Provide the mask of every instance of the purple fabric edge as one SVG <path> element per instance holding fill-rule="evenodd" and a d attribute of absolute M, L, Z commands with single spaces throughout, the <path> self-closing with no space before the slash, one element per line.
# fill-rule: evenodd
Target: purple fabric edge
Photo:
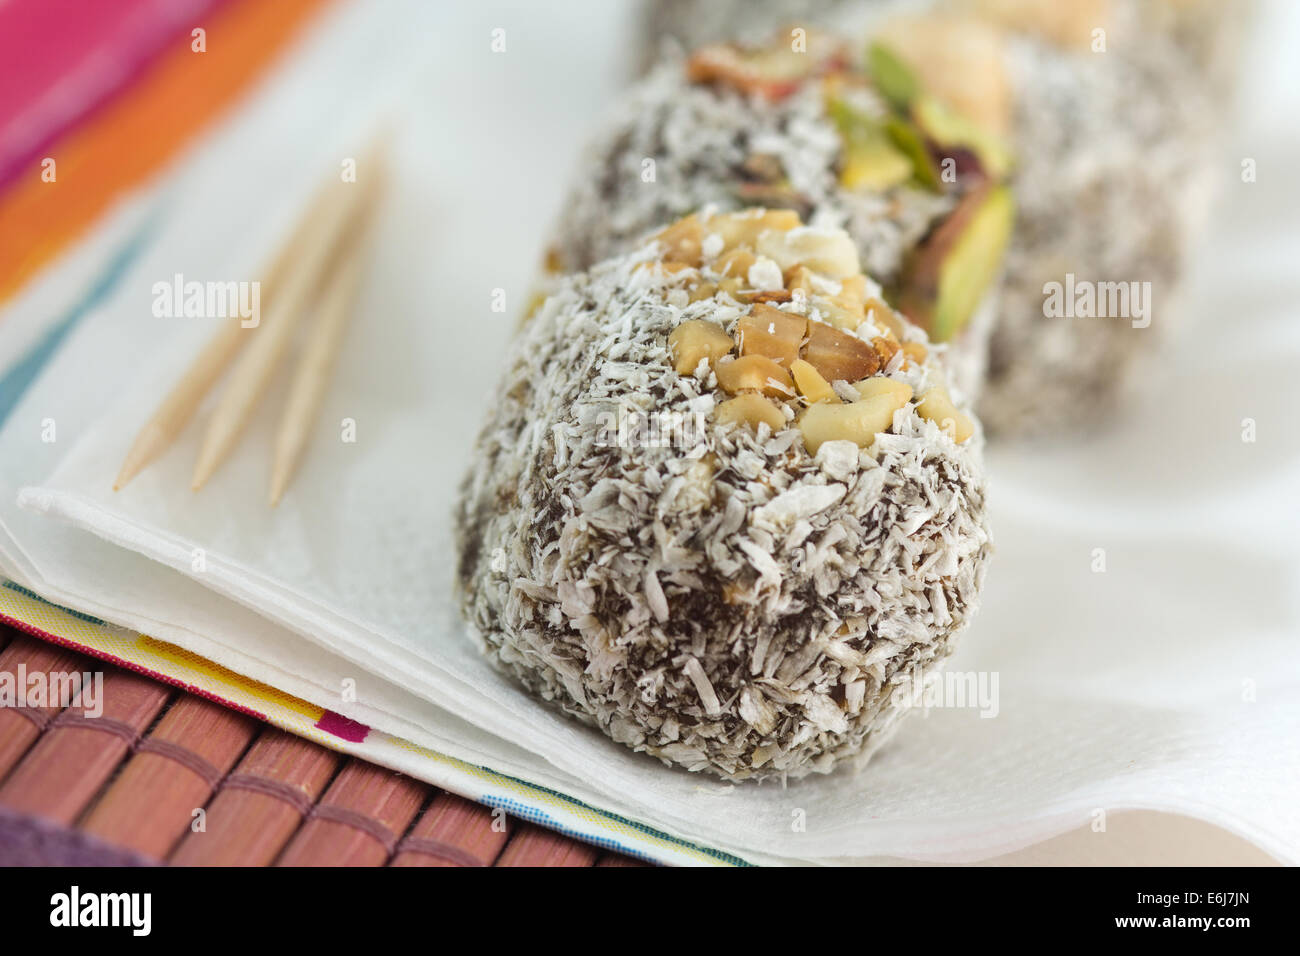
<path fill-rule="evenodd" d="M 113 846 L 91 835 L 65 827 L 55 822 L 0 806 L 0 867 L 62 867 L 66 866 L 107 867 L 159 866 L 159 862 L 134 851 Z"/>

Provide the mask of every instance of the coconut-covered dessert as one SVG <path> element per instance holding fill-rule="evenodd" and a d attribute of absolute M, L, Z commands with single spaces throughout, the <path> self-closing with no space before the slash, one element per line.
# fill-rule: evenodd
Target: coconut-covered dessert
<path fill-rule="evenodd" d="M 490 659 L 536 695 L 595 725 L 620 743 L 681 767 L 738 779 L 826 772 L 842 762 L 861 762 L 882 743 L 925 676 L 944 660 L 976 610 L 990 548 L 979 427 L 948 389 L 923 332 L 886 305 L 879 285 L 860 271 L 856 244 L 842 231 L 804 226 L 793 211 L 758 209 L 726 213 L 708 209 L 679 221 L 626 254 L 563 278 L 514 340 L 457 506 L 458 588 L 465 616 Z"/>
<path fill-rule="evenodd" d="M 559 274 L 583 268 L 638 245 L 651 230 L 709 204 L 724 210 L 757 205 L 794 211 L 813 226 L 848 230 L 866 271 L 886 288 L 897 305 L 938 343 L 953 343 L 945 359 L 957 390 L 970 395 L 979 384 L 995 307 L 991 299 L 1014 218 L 1014 202 L 1003 181 L 1012 163 L 1000 132 L 950 98 L 932 95 L 885 45 L 854 51 L 827 35 L 795 28 L 760 46 L 728 44 L 698 48 L 685 61 L 669 59 L 629 93 L 587 155 L 547 260 Z M 984 86 L 985 77 L 969 75 L 945 84 L 947 91 Z"/>
<path fill-rule="evenodd" d="M 1013 132 L 1018 160 L 1014 181 L 1020 211 L 1008 257 L 999 323 L 992 336 L 988 376 L 980 401 L 981 414 L 992 433 L 1052 432 L 1101 424 L 1114 414 L 1168 330 L 1191 240 L 1199 232 L 1208 207 L 1212 112 L 1190 61 L 1166 35 L 1146 28 L 1142 6 L 1116 4 L 1034 5 L 1035 17 L 1016 19 L 1022 32 L 1002 34 L 1014 108 Z M 1028 7 L 1017 0 L 977 0 L 977 6 Z M 899 49 L 908 62 L 923 62 L 923 53 Z M 940 29 L 951 29 L 955 19 L 948 16 Z M 1105 11 L 1107 28 L 1094 26 Z"/>

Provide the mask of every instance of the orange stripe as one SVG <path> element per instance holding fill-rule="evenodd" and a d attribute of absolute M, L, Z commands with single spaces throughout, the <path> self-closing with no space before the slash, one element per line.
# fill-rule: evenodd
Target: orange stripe
<path fill-rule="evenodd" d="M 206 31 L 206 53 L 192 52 L 189 36 L 183 36 L 120 98 L 96 113 L 88 122 L 64 135 L 45 152 L 56 161 L 56 182 L 42 182 L 39 167 L 13 185 L 8 194 L 0 197 L 0 303 L 14 294 L 24 282 L 88 228 L 122 192 L 136 186 L 170 160 L 198 132 L 243 93 L 310 17 L 331 0 L 232 0 L 202 26 Z"/>

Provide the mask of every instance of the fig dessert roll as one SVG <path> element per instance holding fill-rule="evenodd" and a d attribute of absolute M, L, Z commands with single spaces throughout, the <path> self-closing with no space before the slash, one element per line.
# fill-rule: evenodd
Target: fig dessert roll
<path fill-rule="evenodd" d="M 796 776 L 864 762 L 887 738 L 977 611 L 990 549 L 980 428 L 967 406 L 950 391 L 925 334 L 886 304 L 879 284 L 860 271 L 858 245 L 842 230 L 806 226 L 789 210 L 716 211 L 705 207 L 624 253 L 555 280 L 552 293 L 522 327 L 511 347 L 457 505 L 458 592 L 464 616 L 491 661 L 533 693 L 631 748 L 673 765 L 730 779 Z"/>
<path fill-rule="evenodd" d="M 795 211 L 811 226 L 847 229 L 867 272 L 886 289 L 896 305 L 940 344 L 956 391 L 973 396 L 982 380 L 998 279 L 1014 219 L 1014 200 L 1003 181 L 1013 162 L 1000 133 L 950 99 L 932 95 L 889 49 L 878 46 L 851 48 L 829 35 L 796 29 L 758 46 L 726 44 L 698 48 L 687 59 L 668 59 L 625 97 L 586 155 L 548 257 L 549 266 L 561 273 L 584 268 L 638 245 L 651 230 L 709 204 L 725 210 L 757 205 Z"/>

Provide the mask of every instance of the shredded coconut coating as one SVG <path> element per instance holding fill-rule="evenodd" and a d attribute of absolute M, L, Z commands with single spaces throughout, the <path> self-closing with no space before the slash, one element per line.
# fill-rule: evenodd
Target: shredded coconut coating
<path fill-rule="evenodd" d="M 730 333 L 747 308 L 725 295 L 692 303 L 660 273 L 634 267 L 655 254 L 652 246 L 563 279 L 513 343 L 457 507 L 458 585 L 463 612 L 491 661 L 536 694 L 630 747 L 672 764 L 734 780 L 828 772 L 841 762 L 863 763 L 894 727 L 915 682 L 941 663 L 976 611 L 990 548 L 980 436 L 961 446 L 907 403 L 871 449 L 831 440 L 810 456 L 787 405 L 785 427 L 717 425 L 712 420 L 717 380 L 706 361 L 686 376 L 675 371 L 667 335 L 686 319 L 710 319 Z M 661 443 L 616 440 L 610 418 L 629 408 L 705 421 L 704 427 Z M 890 372 L 920 393 L 939 376 L 934 366 L 917 364 Z"/>

